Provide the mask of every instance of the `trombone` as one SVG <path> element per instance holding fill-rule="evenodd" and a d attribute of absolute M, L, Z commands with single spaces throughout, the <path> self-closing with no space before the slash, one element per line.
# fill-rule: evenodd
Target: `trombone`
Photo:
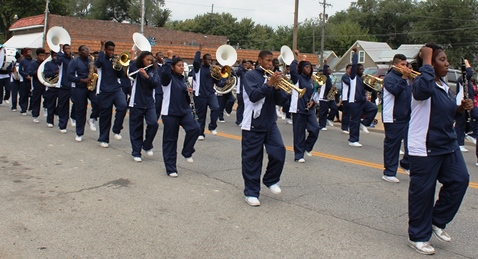
<path fill-rule="evenodd" d="M 409 78 L 414 79 L 419 76 L 421 75 L 421 73 L 413 70 L 411 70 L 411 72 L 409 76 Z M 403 74 L 402 68 L 401 67 L 393 66 L 392 66 L 394 70 L 402 74 Z"/>
<path fill-rule="evenodd" d="M 286 80 L 285 78 L 281 78 L 281 80 L 273 86 L 277 86 L 289 94 L 292 94 L 293 89 L 294 90 L 299 94 L 299 98 L 303 97 L 306 91 L 306 89 L 301 89 L 297 87 L 291 83 Z M 263 69 L 265 74 L 266 75 L 270 76 L 274 74 L 275 73 L 271 70 L 266 69 L 262 67 L 260 68 Z M 271 77 L 268 77 L 268 81 L 270 78 Z"/>

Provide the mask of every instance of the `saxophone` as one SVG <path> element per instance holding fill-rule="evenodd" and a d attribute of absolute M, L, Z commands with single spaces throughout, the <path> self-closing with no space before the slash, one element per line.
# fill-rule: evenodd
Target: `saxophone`
<path fill-rule="evenodd" d="M 335 75 L 331 74 L 328 76 L 331 77 L 332 81 L 332 86 L 327 95 L 327 100 L 330 101 L 335 100 L 335 96 L 338 92 L 338 91 L 335 85 L 336 85 L 337 77 Z"/>
<path fill-rule="evenodd" d="M 90 67 L 89 68 L 89 72 L 88 76 L 89 82 L 87 85 L 87 89 L 90 91 L 94 91 L 95 90 L 98 78 L 98 74 L 96 72 L 95 74 L 94 57 L 90 55 L 91 59 Z"/>

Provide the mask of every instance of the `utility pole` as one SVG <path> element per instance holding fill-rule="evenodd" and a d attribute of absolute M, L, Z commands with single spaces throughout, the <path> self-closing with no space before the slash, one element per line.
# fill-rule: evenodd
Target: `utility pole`
<path fill-rule="evenodd" d="M 320 4 L 323 6 L 323 12 L 321 15 L 322 28 L 321 45 L 321 57 L 319 61 L 319 62 L 322 68 L 323 67 L 324 55 L 323 56 L 324 51 L 324 47 L 325 29 L 325 22 L 328 17 L 328 16 L 325 12 L 327 6 L 331 6 L 331 5 L 326 3 L 326 0 L 322 0 L 324 1 L 319 3 Z"/>
<path fill-rule="evenodd" d="M 141 34 L 145 35 L 144 34 L 144 26 L 145 18 L 144 20 L 145 10 L 145 0 L 141 0 Z"/>
<path fill-rule="evenodd" d="M 299 0 L 295 0 L 295 4 L 294 19 L 293 36 L 293 42 L 292 49 L 294 52 L 297 48 L 297 39 L 298 21 L 298 12 Z"/>
<path fill-rule="evenodd" d="M 210 19 L 209 28 L 209 33 L 212 34 L 212 30 L 213 24 L 212 19 L 213 21 L 213 15 L 214 11 L 213 13 L 214 4 L 212 4 L 210 16 L 209 15 Z"/>
<path fill-rule="evenodd" d="M 49 6 L 49 0 L 46 0 L 45 15 L 44 23 L 44 27 L 42 43 L 42 48 L 46 47 L 45 46 L 46 36 L 48 24 L 48 20 Z"/>

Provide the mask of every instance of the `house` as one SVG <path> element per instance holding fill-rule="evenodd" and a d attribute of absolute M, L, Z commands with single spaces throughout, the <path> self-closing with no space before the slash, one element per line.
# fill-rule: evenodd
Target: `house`
<path fill-rule="evenodd" d="M 324 50 L 323 54 L 324 60 L 327 60 L 327 65 L 328 63 L 329 67 L 335 67 L 335 66 L 340 59 L 336 54 L 334 51 L 330 50 Z M 320 55 L 318 55 L 319 61 L 320 59 Z M 318 68 L 321 69 L 323 68 Z"/>
<path fill-rule="evenodd" d="M 61 26 L 67 30 L 71 38 L 72 52 L 77 52 L 79 46 L 84 45 L 88 46 L 91 52 L 100 50 L 100 40 L 111 40 L 116 44 L 115 52 L 119 53 L 130 50 L 134 44 L 132 38 L 133 32 L 140 32 L 140 24 L 135 24 L 119 23 L 112 21 L 84 19 L 72 17 L 49 14 L 46 30 L 54 26 Z M 199 43 L 204 44 L 202 54 L 210 53 L 215 60 L 216 49 L 220 46 L 227 43 L 227 36 L 206 35 L 190 32 L 178 31 L 160 27 L 154 27 L 144 26 L 144 34 L 148 39 L 154 39 L 152 49 L 153 54 L 161 50 L 165 55 L 168 50 L 172 50 L 174 55 L 178 55 L 191 64 L 198 47 Z M 43 38 L 45 15 L 43 14 L 20 19 L 8 29 L 14 34 L 9 40 L 4 43 L 5 46 L 19 49 L 44 47 L 48 53 L 49 49 Z M 238 60 L 257 60 L 258 54 L 261 50 L 249 50 L 237 49 Z M 312 64 L 318 64 L 318 59 L 315 55 L 304 53 L 308 56 Z M 275 57 L 279 57 L 280 52 L 273 52 Z"/>
<path fill-rule="evenodd" d="M 357 46 L 358 52 L 359 60 L 358 62 L 364 65 L 365 68 L 389 68 L 392 63 L 394 55 L 399 54 L 403 54 L 407 57 L 407 61 L 412 61 L 416 56 L 422 46 L 423 45 L 409 44 L 403 44 L 395 50 L 391 49 L 387 43 L 381 42 L 372 42 L 362 41 L 358 40 L 350 47 L 344 55 L 340 58 L 336 64 L 329 66 L 335 71 L 345 71 L 346 65 L 351 63 L 352 55 L 353 53 L 352 48 Z"/>

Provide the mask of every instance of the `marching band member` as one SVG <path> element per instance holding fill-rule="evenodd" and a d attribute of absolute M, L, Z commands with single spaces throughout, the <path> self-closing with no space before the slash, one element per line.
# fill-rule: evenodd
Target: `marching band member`
<path fill-rule="evenodd" d="M 29 101 L 31 94 L 31 77 L 28 72 L 30 65 L 33 61 L 31 55 L 31 49 L 26 48 L 22 50 L 23 56 L 20 62 L 19 66 L 20 80 L 19 97 L 19 101 L 20 111 L 21 115 L 26 116 L 27 114 L 27 110 L 31 110 L 31 107 L 29 107 Z"/>
<path fill-rule="evenodd" d="M 163 98 L 163 91 L 161 83 L 159 83 L 156 88 L 155 91 L 155 102 L 157 121 L 161 115 L 162 102 Z M 159 78 L 159 82 L 161 82 L 162 68 L 164 62 L 163 57 L 164 59 L 164 56 L 162 52 L 157 52 L 155 56 L 156 56 L 157 68 Z"/>
<path fill-rule="evenodd" d="M 21 76 L 18 71 L 19 69 L 19 64 L 22 58 L 22 56 L 17 52 L 16 51 L 15 57 L 15 61 L 11 63 L 7 69 L 11 71 L 10 77 L 9 79 L 10 83 L 11 97 L 11 111 L 15 112 L 17 111 L 18 99 L 18 93 L 20 85 Z"/>
<path fill-rule="evenodd" d="M 100 132 L 98 140 L 101 147 L 105 148 L 109 147 L 109 138 L 111 126 L 113 104 L 115 106 L 116 110 L 115 118 L 112 131 L 113 131 L 115 139 L 119 140 L 123 139 L 120 133 L 123 127 L 123 122 L 126 115 L 127 109 L 126 97 L 122 90 L 118 79 L 124 76 L 124 72 L 123 69 L 117 70 L 113 69 L 113 65 L 112 60 L 114 56 L 115 44 L 111 41 L 101 41 L 101 50 L 98 55 L 98 59 L 95 60 L 95 65 L 98 69 L 97 100 L 100 110 L 100 121 L 99 119 Z"/>
<path fill-rule="evenodd" d="M 71 47 L 68 43 L 64 45 L 60 45 L 60 51 L 57 56 L 57 63 L 60 67 L 60 86 L 58 90 L 58 96 L 57 109 L 59 120 L 58 124 L 61 133 L 66 133 L 66 130 L 68 122 L 70 109 L 71 86 L 71 82 L 68 75 L 68 69 L 69 65 L 73 58 L 71 51 Z M 97 111 L 96 104 L 92 109 L 93 110 Z M 94 127 L 95 131 L 97 129 Z M 74 112 L 72 109 L 72 113 Z"/>
<path fill-rule="evenodd" d="M 40 65 L 45 59 L 45 50 L 42 48 L 37 48 L 36 50 L 37 60 L 32 62 L 29 67 L 28 71 L 28 75 L 31 77 L 32 81 L 31 80 L 32 88 L 32 94 L 30 104 L 32 111 L 33 123 L 39 123 L 38 117 L 40 114 L 42 96 L 45 90 L 45 86 L 40 82 L 37 76 L 37 71 Z"/>
<path fill-rule="evenodd" d="M 307 61 L 300 61 L 298 65 L 296 60 L 299 54 L 300 53 L 296 50 L 294 53 L 296 58 L 290 65 L 290 72 L 292 83 L 296 85 L 301 89 L 306 89 L 306 93 L 300 99 L 296 91 L 293 91 L 290 101 L 290 112 L 292 113 L 293 125 L 294 147 L 294 161 L 301 163 L 305 163 L 304 153 L 309 156 L 312 156 L 311 152 L 318 138 L 320 129 L 316 119 L 314 107 L 315 103 L 312 99 L 314 89 L 311 77 L 313 71 L 311 63 Z M 305 135 L 306 129 L 308 133 L 307 139 Z"/>
<path fill-rule="evenodd" d="M 53 51 L 50 51 L 50 55 L 52 60 L 45 63 L 44 69 L 44 77 L 49 78 L 58 77 L 58 83 L 53 87 L 45 87 L 44 97 L 46 102 L 47 110 L 47 126 L 52 129 L 54 125 L 54 117 L 57 104 L 58 94 L 59 90 L 58 89 L 61 83 L 59 76 L 60 72 L 59 71 L 59 66 L 57 60 L 57 53 Z"/>
<path fill-rule="evenodd" d="M 131 77 L 135 78 L 131 90 L 131 96 L 129 102 L 129 125 L 130 139 L 132 147 L 132 155 L 134 160 L 138 162 L 142 162 L 141 155 L 141 149 L 145 150 L 148 156 L 153 156 L 153 142 L 159 126 L 157 120 L 155 104 L 155 96 L 154 92 L 156 87 L 160 84 L 160 80 L 157 69 L 152 53 L 148 51 L 142 51 L 135 61 L 130 62 L 129 72 L 132 73 L 139 71 Z M 146 135 L 143 139 L 144 127 L 144 120 L 146 120 Z M 148 68 L 144 68 L 152 64 L 154 65 Z"/>
<path fill-rule="evenodd" d="M 224 94 L 217 94 L 217 98 L 219 106 L 218 119 L 219 122 L 223 123 L 225 122 L 224 117 L 224 112 L 227 113 L 227 116 L 231 116 L 230 115 L 232 111 L 233 105 L 235 103 L 236 99 L 231 90 L 231 92 Z M 232 70 L 232 71 L 233 76 L 237 76 L 234 70 Z M 225 85 L 229 84 L 229 81 L 226 80 Z"/>
<path fill-rule="evenodd" d="M 10 74 L 12 70 L 12 66 L 10 65 L 14 63 L 15 62 L 12 62 L 5 67 L 5 69 L 1 69 L 4 67 L 0 67 L 0 107 L 2 104 L 4 100 L 7 103 L 9 103 L 11 89 L 10 91 Z M 4 66 L 6 65 L 5 63 Z"/>
<path fill-rule="evenodd" d="M 331 100 L 328 100 L 328 95 L 331 90 L 333 86 L 330 76 L 332 72 L 331 68 L 327 64 L 327 60 L 324 60 L 323 73 L 326 77 L 326 81 L 324 86 L 320 88 L 319 98 L 320 102 L 319 109 L 319 126 L 321 130 L 327 130 L 326 125 L 333 126 L 333 122 L 335 115 L 338 111 L 338 108 L 335 99 Z"/>
<path fill-rule="evenodd" d="M 355 84 L 355 80 L 351 80 L 350 77 L 352 69 L 356 70 L 356 68 L 352 64 L 348 64 L 346 67 L 346 72 L 342 77 L 341 82 L 342 80 L 342 92 L 341 96 L 342 112 L 341 125 L 342 133 L 347 134 L 349 134 L 350 110 L 349 105 L 349 98 L 351 86 L 351 84 Z"/>
<path fill-rule="evenodd" d="M 473 70 L 468 60 L 465 60 L 466 74 L 466 79 L 467 85 L 465 86 L 463 84 L 463 79 L 461 75 L 457 80 L 457 105 L 459 105 L 464 96 L 464 87 L 467 87 L 468 92 L 470 96 L 473 96 L 474 89 L 471 80 L 473 76 Z M 468 152 L 464 145 L 465 138 L 465 134 L 468 133 L 467 124 L 467 113 L 462 113 L 456 117 L 455 129 L 457 136 L 457 141 L 459 145 L 462 152 Z M 470 115 L 474 115 L 473 111 Z"/>
<path fill-rule="evenodd" d="M 469 176 L 463 156 L 459 149 L 456 134 L 453 128 L 454 119 L 457 114 L 473 108 L 473 100 L 462 100 L 460 105 L 456 106 L 456 98 L 442 78 L 447 75 L 449 65 L 446 54 L 442 48 L 429 42 L 420 51 L 418 59 L 421 75 L 414 80 L 412 89 L 411 114 L 408 132 L 408 148 L 410 163 L 410 177 L 408 207 L 409 211 L 409 225 L 408 229 L 410 246 L 420 253 L 425 254 L 434 254 L 435 250 L 429 242 L 432 233 L 441 241 L 450 242 L 451 238 L 444 230 L 457 213 L 469 183 Z M 435 193 L 437 180 L 442 184 L 436 203 L 435 201 Z"/>
<path fill-rule="evenodd" d="M 168 176 L 173 177 L 178 177 L 178 171 L 176 166 L 177 158 L 177 146 L 179 130 L 179 126 L 182 126 L 186 133 L 181 153 L 189 163 L 194 162 L 192 156 L 195 151 L 194 146 L 197 139 L 200 133 L 200 127 L 198 123 L 194 118 L 190 104 L 190 98 L 189 94 L 192 93 L 192 88 L 187 87 L 184 80 L 184 63 L 180 57 L 173 57 L 172 51 L 168 51 L 168 58 L 163 66 L 161 81 L 163 89 L 162 116 L 162 121 L 164 125 L 163 138 L 163 158 Z"/>
<path fill-rule="evenodd" d="M 68 67 L 68 79 L 71 83 L 71 96 L 74 101 L 74 105 L 72 107 L 76 120 L 76 135 L 75 140 L 80 143 L 84 134 L 84 129 L 86 122 L 88 98 L 92 105 L 92 116 L 96 106 L 96 96 L 94 91 L 88 91 L 87 86 L 91 81 L 89 75 L 91 68 L 94 65 L 89 57 L 89 48 L 84 45 L 78 47 L 79 57 L 72 60 Z"/>
<path fill-rule="evenodd" d="M 359 128 L 361 125 L 368 126 L 371 124 L 378 110 L 376 106 L 370 102 L 367 101 L 365 93 L 365 89 L 362 76 L 363 76 L 364 68 L 362 64 L 358 64 L 358 51 L 355 46 L 353 49 L 354 52 L 352 60 L 353 65 L 351 71 L 350 80 L 356 81 L 350 85 L 349 107 L 351 113 L 349 126 L 350 128 L 349 145 L 355 147 L 360 147 L 363 145 L 359 143 Z M 361 122 L 361 118 L 365 113 L 365 117 Z"/>
<path fill-rule="evenodd" d="M 241 127 L 242 131 L 242 137 L 241 144 L 242 150 L 241 154 L 242 160 L 242 173 L 245 185 L 244 193 L 246 203 L 252 206 L 259 206 L 260 182 L 263 158 L 264 148 L 265 147 L 269 159 L 266 171 L 263 177 L 262 182 L 275 194 L 280 194 L 281 190 L 278 183 L 279 183 L 284 164 L 286 150 L 280 132 L 276 123 L 277 117 L 274 106 L 282 104 L 285 99 L 285 94 L 279 87 L 274 85 L 280 81 L 282 77 L 280 72 L 275 72 L 268 81 L 264 76 L 264 69 L 272 69 L 272 52 L 263 49 L 259 54 L 258 59 L 258 66 L 253 70 L 247 72 L 244 77 L 244 116 Z"/>
<path fill-rule="evenodd" d="M 214 83 L 219 87 L 224 86 L 220 82 L 221 80 L 217 80 L 211 77 L 210 68 L 212 64 L 212 59 L 210 54 L 205 54 L 202 59 L 202 65 L 200 56 L 202 48 L 202 44 L 200 44 L 198 50 L 195 55 L 193 65 L 195 74 L 194 87 L 193 86 L 195 93 L 194 100 L 196 107 L 197 114 L 200 127 L 200 134 L 198 140 L 204 140 L 205 138 L 204 131 L 208 105 L 211 111 L 210 117 L 210 121 L 208 128 L 213 135 L 217 135 L 217 122 L 219 111 L 219 106 L 214 88 Z"/>
<path fill-rule="evenodd" d="M 238 80 L 237 78 L 236 95 L 237 99 L 236 118 L 236 122 L 235 120 L 236 125 L 241 125 L 243 118 L 244 107 L 243 94 L 243 79 L 246 72 L 250 69 L 249 66 L 248 61 L 244 60 L 242 60 L 241 65 L 237 71 L 236 73 Z"/>
<path fill-rule="evenodd" d="M 382 118 L 385 134 L 383 153 L 384 157 L 384 168 L 382 179 L 388 182 L 398 183 L 399 179 L 396 177 L 399 161 L 401 143 L 406 133 L 410 116 L 411 88 L 409 78 L 411 72 L 407 65 L 407 59 L 405 55 L 401 54 L 396 54 L 393 59 L 393 65 L 401 69 L 401 73 L 392 68 L 387 74 L 384 79 L 382 92 L 383 96 L 382 106 L 383 104 Z M 408 155 L 406 151 L 403 158 L 400 163 L 405 170 L 409 169 L 408 160 Z"/>

